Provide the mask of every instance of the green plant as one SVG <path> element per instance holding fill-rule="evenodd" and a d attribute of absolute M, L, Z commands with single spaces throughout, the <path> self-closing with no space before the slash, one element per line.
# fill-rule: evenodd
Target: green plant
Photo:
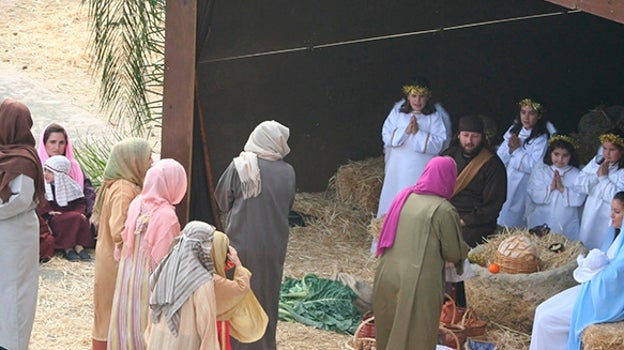
<path fill-rule="evenodd" d="M 97 189 L 101 184 L 104 172 L 112 146 L 117 142 L 123 139 L 123 135 L 117 132 L 113 132 L 110 136 L 98 137 L 92 135 L 80 136 L 82 135 L 77 135 L 81 143 L 74 145 L 75 149 L 74 155 L 76 159 L 85 173 L 90 179 L 94 187 Z"/>
<path fill-rule="evenodd" d="M 92 36 L 90 43 L 93 58 L 92 67 L 93 73 L 100 76 L 100 107 L 108 116 L 109 122 L 123 128 L 130 126 L 132 135 L 142 131 L 149 125 L 159 127 L 162 116 L 162 90 L 164 78 L 164 64 L 165 0 L 82 0 L 88 4 Z"/>

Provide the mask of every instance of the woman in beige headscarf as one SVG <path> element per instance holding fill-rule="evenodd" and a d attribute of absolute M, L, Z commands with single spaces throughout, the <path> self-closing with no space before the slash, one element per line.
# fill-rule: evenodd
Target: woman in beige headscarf
<path fill-rule="evenodd" d="M 127 215 L 128 208 L 132 200 L 140 193 L 145 175 L 152 162 L 151 155 L 151 147 L 147 141 L 139 138 L 129 138 L 116 144 L 112 149 L 104 173 L 104 180 L 98 191 L 93 215 L 91 220 L 98 228 L 98 235 L 96 245 L 96 251 L 94 285 L 94 322 L 92 334 L 92 350 L 106 350 L 112 303 L 118 267 L 118 262 L 114 258 L 115 247 L 121 248 L 122 242 L 121 235 Z"/>
<path fill-rule="evenodd" d="M 268 319 L 266 314 L 258 302 L 250 288 L 250 282 L 251 272 L 242 265 L 236 250 L 229 245 L 229 239 L 223 232 L 215 231 L 214 236 L 212 253 L 212 259 L 214 263 L 214 282 L 217 311 L 217 323 L 219 334 L 220 350 L 231 350 L 230 335 L 239 341 L 245 343 L 253 342 L 261 338 L 265 331 Z M 226 271 L 234 269 L 232 280 L 227 278 Z"/>
<path fill-rule="evenodd" d="M 252 344 L 242 344 L 232 339 L 233 349 L 255 349 L 272 350 L 276 349 L 276 331 L 280 290 L 289 232 L 288 214 L 294 200 L 295 190 L 295 173 L 293 167 L 282 159 L 291 151 L 288 145 L 289 129 L 276 121 L 265 121 L 258 125 L 251 134 L 241 154 L 235 158 L 222 175 L 215 189 L 216 202 L 221 210 L 228 213 L 226 232 L 242 260 L 253 273 L 251 280 L 251 288 L 269 317 L 268 325 L 264 336 Z"/>

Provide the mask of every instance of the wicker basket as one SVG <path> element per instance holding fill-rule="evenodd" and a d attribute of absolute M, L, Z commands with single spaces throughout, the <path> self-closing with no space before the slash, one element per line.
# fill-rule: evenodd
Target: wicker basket
<path fill-rule="evenodd" d="M 495 254 L 495 261 L 500 267 L 500 272 L 512 274 L 523 273 L 531 273 L 539 271 L 540 262 L 537 250 L 528 237 L 520 235 L 513 235 L 501 242 Z"/>
<path fill-rule="evenodd" d="M 487 322 L 478 318 L 474 309 L 469 307 L 464 313 L 460 324 L 465 328 L 465 333 L 467 337 L 476 337 L 484 335 L 487 327 Z"/>
<path fill-rule="evenodd" d="M 455 324 L 459 324 L 462 319 L 465 312 L 465 308 L 461 307 L 457 307 L 455 302 L 452 296 L 451 297 L 448 293 L 444 293 L 446 300 L 443 306 L 440 317 L 440 323 L 443 325 Z"/>
<path fill-rule="evenodd" d="M 365 316 L 364 320 L 359 324 L 354 334 L 353 338 L 346 342 L 346 347 L 351 350 L 376 350 L 376 346 L 374 322 L 374 316 Z"/>
<path fill-rule="evenodd" d="M 463 345 L 466 340 L 466 336 L 462 327 L 457 325 L 446 325 L 440 324 L 438 331 L 438 344 L 457 350 L 461 350 Z"/>
<path fill-rule="evenodd" d="M 485 330 L 488 322 L 479 319 L 474 309 L 470 307 L 465 308 L 456 306 L 455 302 L 449 294 L 445 293 L 446 301 L 443 307 L 440 318 L 440 323 L 445 327 L 457 325 L 464 329 L 464 333 L 466 337 L 476 337 L 485 334 Z"/>

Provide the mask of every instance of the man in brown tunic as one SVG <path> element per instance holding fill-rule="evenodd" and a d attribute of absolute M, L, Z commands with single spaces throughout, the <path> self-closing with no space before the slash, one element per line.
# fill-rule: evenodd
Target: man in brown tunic
<path fill-rule="evenodd" d="M 443 152 L 443 155 L 451 156 L 457 164 L 458 177 L 454 193 L 450 201 L 458 211 L 460 218 L 460 224 L 464 240 L 471 248 L 483 242 L 484 238 L 494 233 L 497 227 L 497 219 L 502 206 L 506 199 L 507 178 L 505 166 L 495 152 L 490 149 L 490 145 L 484 132 L 484 124 L 483 117 L 475 115 L 464 116 L 459 120 L 458 131 L 449 148 Z M 457 305 L 465 306 L 465 297 L 463 291 L 463 282 L 459 282 L 456 286 Z"/>

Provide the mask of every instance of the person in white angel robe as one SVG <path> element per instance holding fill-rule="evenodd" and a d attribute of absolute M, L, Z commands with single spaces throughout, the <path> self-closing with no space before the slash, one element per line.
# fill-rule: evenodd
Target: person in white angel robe
<path fill-rule="evenodd" d="M 451 123 L 448 114 L 439 103 L 433 104 L 430 99 L 431 95 L 428 81 L 421 77 L 414 79 L 411 83 L 402 87 L 406 97 L 395 104 L 384 122 L 382 130 L 382 137 L 384 145 L 385 165 L 385 174 L 378 208 L 377 217 L 382 217 L 388 210 L 393 199 L 401 190 L 416 183 L 429 160 L 436 156 L 448 145 Z"/>
<path fill-rule="evenodd" d="M 555 129 L 543 117 L 543 108 L 541 103 L 526 98 L 518 103 L 520 111 L 514 122 L 504 135 L 504 140 L 497 151 L 499 157 L 505 165 L 507 173 L 507 195 L 497 221 L 500 226 L 526 228 L 525 212 L 527 193 L 527 186 L 530 175 L 535 165 L 541 163 L 547 147 L 547 142 L 550 132 Z"/>
<path fill-rule="evenodd" d="M 549 139 L 547 151 L 542 164 L 537 165 L 532 172 L 529 181 L 527 191 L 528 195 L 526 212 L 528 228 L 545 224 L 549 226 L 551 231 L 562 234 L 571 240 L 578 240 L 580 221 L 580 210 L 584 202 L 586 195 L 576 191 L 574 184 L 580 172 L 578 168 L 579 162 L 573 140 L 567 136 L 561 135 L 555 135 Z"/>
<path fill-rule="evenodd" d="M 605 238 L 609 221 L 609 209 L 611 200 L 617 192 L 624 190 L 624 161 L 622 157 L 624 150 L 624 131 L 617 129 L 612 129 L 599 136 L 603 148 L 582 170 L 575 184 L 577 191 L 587 195 L 580 226 L 579 238 L 588 249 L 600 248 Z"/>

